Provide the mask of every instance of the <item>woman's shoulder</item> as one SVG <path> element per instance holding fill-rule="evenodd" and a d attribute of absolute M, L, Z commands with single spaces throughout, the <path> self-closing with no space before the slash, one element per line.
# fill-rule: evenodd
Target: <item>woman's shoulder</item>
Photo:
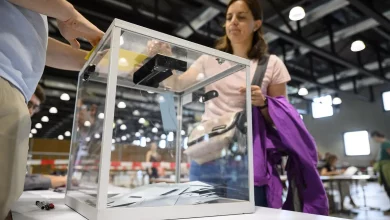
<path fill-rule="evenodd" d="M 283 65 L 284 67 L 284 63 L 281 58 L 280 58 L 276 55 L 275 54 L 271 54 L 270 56 L 269 54 L 269 63 L 273 64 L 274 65 Z"/>

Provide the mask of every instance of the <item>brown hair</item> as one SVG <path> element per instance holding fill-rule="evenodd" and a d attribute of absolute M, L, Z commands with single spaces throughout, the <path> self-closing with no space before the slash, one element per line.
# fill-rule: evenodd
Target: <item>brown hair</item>
<path fill-rule="evenodd" d="M 42 103 L 44 103 L 46 99 L 46 96 L 43 88 L 38 84 L 34 93 L 35 97 L 36 95 L 37 97 L 40 101 Z"/>
<path fill-rule="evenodd" d="M 252 48 L 249 50 L 247 55 L 249 59 L 258 59 L 258 60 L 262 59 L 262 57 L 268 53 L 268 46 L 264 38 L 263 29 L 262 25 L 254 34 L 252 44 Z M 227 8 L 229 8 L 234 2 L 238 1 L 242 1 L 246 3 L 252 14 L 255 20 L 263 20 L 263 12 L 258 0 L 231 0 L 229 3 Z M 233 54 L 233 49 L 230 41 L 226 34 L 224 36 L 218 40 L 215 48 L 217 49 L 228 53 Z"/>
<path fill-rule="evenodd" d="M 338 160 L 338 157 L 336 155 L 330 154 L 328 158 L 326 159 L 326 163 L 330 165 L 333 163 L 331 162 L 335 162 L 333 161 Z"/>
<path fill-rule="evenodd" d="M 377 131 L 375 131 L 371 133 L 371 137 L 373 138 L 376 137 L 381 138 L 385 138 L 385 135 Z"/>

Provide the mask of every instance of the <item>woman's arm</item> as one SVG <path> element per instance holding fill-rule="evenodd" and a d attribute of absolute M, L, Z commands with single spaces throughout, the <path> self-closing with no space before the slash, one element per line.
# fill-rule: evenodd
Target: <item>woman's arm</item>
<path fill-rule="evenodd" d="M 24 8 L 46 15 L 50 17 L 56 18 L 62 21 L 65 21 L 75 16 L 77 13 L 72 4 L 65 0 L 8 0 L 9 2 Z"/>
<path fill-rule="evenodd" d="M 286 83 L 281 83 L 283 84 L 270 85 L 268 88 L 268 94 L 270 97 L 274 97 L 283 96 L 287 98 L 287 87 Z M 268 107 L 263 109 L 262 108 L 261 112 L 265 119 L 268 123 L 273 124 L 273 122 L 268 111 Z"/>
<path fill-rule="evenodd" d="M 339 171 L 327 171 L 327 170 L 326 168 L 322 168 L 320 174 L 322 176 L 330 176 L 339 175 L 342 173 Z"/>
<path fill-rule="evenodd" d="M 148 151 L 146 155 L 146 162 L 150 162 L 151 156 L 151 151 Z"/>
<path fill-rule="evenodd" d="M 46 63 L 47 66 L 59 69 L 78 71 L 82 68 L 86 60 L 84 59 L 88 52 L 84 50 L 74 48 L 69 45 L 63 43 L 52 38 L 49 38 L 48 43 Z"/>

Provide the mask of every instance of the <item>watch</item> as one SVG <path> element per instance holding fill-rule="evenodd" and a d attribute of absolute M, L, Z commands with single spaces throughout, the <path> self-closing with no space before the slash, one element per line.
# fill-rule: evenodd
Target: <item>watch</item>
<path fill-rule="evenodd" d="M 268 107 L 268 100 L 269 99 L 265 98 L 264 103 L 264 105 L 260 106 L 259 107 L 260 110 L 262 110 Z"/>

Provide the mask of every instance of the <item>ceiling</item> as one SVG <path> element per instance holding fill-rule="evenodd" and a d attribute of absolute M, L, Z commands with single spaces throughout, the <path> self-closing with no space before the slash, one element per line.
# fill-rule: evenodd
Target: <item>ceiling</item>
<path fill-rule="evenodd" d="M 263 0 L 265 37 L 269 44 L 271 53 L 275 54 L 283 59 L 293 79 L 289 84 L 289 91 L 292 103 L 300 109 L 305 110 L 312 98 L 321 94 L 342 94 L 369 102 L 373 100 L 370 95 L 358 93 L 362 89 L 390 82 L 390 1 L 376 0 L 367 1 L 359 0 Z M 88 19 L 102 30 L 106 30 L 115 17 L 126 21 L 204 45 L 212 47 L 218 36 L 223 35 L 224 10 L 226 9 L 226 1 L 206 0 L 98 0 L 82 1 L 70 0 L 73 5 Z M 46 68 L 40 84 L 46 89 L 47 100 L 42 106 L 40 112 L 32 118 L 34 127 L 38 122 L 43 125 L 34 136 L 41 138 L 55 138 L 72 129 L 73 114 L 75 106 L 76 87 L 78 73 L 50 68 Z M 141 111 L 141 116 L 134 117 L 130 114 L 116 112 L 114 117 L 132 125 L 138 124 L 132 131 L 128 131 L 129 135 L 135 134 L 143 125 L 137 122 L 142 115 L 149 116 L 159 109 L 150 108 L 150 104 L 156 104 L 155 100 L 151 99 L 144 106 L 130 105 L 131 109 L 126 112 L 137 110 Z M 306 17 L 298 22 L 289 21 L 288 15 L 291 7 L 300 5 L 306 10 Z M 49 19 L 49 32 L 51 37 L 64 41 L 57 28 L 55 20 Z M 366 45 L 366 49 L 358 53 L 350 51 L 351 43 L 358 39 L 363 40 Z M 309 96 L 301 97 L 296 94 L 299 87 L 309 88 Z M 117 101 L 123 100 L 131 104 L 133 97 L 126 95 L 118 95 Z M 61 93 L 67 93 L 71 96 L 69 101 L 60 100 Z M 50 107 L 55 107 L 59 110 L 57 114 L 49 114 Z M 82 42 L 82 48 L 88 50 L 92 48 L 86 42 Z M 41 122 L 42 116 L 49 116 L 49 122 Z M 117 137 L 124 136 L 126 132 L 119 131 Z M 150 125 L 144 132 L 149 132 L 154 127 Z M 154 133 L 154 137 L 163 133 Z M 99 96 L 103 101 L 104 96 Z M 189 115 L 194 118 L 199 116 Z"/>

